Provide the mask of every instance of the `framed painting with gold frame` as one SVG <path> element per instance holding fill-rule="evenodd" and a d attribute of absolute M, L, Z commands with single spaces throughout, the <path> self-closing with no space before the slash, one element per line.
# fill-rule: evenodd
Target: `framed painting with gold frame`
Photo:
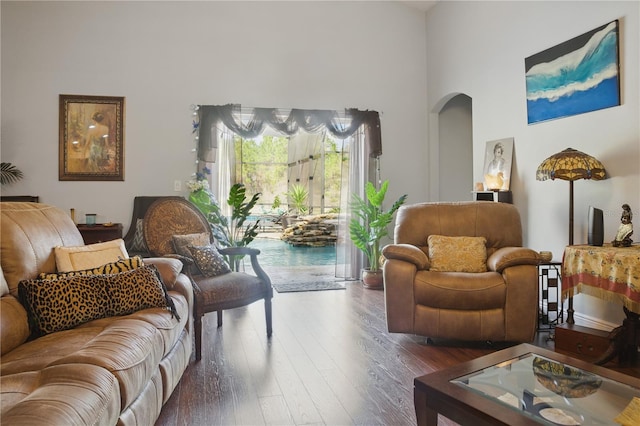
<path fill-rule="evenodd" d="M 59 98 L 59 181 L 124 181 L 124 115 L 125 97 L 77 95 L 67 95 L 61 94 Z"/>

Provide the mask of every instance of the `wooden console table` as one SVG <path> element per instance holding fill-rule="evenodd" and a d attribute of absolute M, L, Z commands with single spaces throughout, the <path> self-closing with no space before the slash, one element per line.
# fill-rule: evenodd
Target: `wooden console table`
<path fill-rule="evenodd" d="M 629 247 L 613 247 L 610 243 L 603 246 L 597 246 L 579 245 L 566 247 L 564 252 L 562 270 L 563 289 L 562 294 L 563 300 L 569 297 L 569 306 L 567 322 L 574 323 L 572 297 L 576 294 L 581 293 L 597 297 L 604 300 L 622 305 L 626 315 L 623 325 L 613 330 L 610 338 L 612 342 L 610 349 L 597 364 L 603 364 L 618 355 L 621 361 L 635 361 L 640 334 L 640 246 L 636 245 Z"/>
<path fill-rule="evenodd" d="M 122 238 L 123 227 L 121 223 L 115 223 L 110 225 L 100 224 L 90 225 L 82 224 L 78 224 L 77 227 L 81 234 L 85 243 L 86 244 L 90 244 Z"/>

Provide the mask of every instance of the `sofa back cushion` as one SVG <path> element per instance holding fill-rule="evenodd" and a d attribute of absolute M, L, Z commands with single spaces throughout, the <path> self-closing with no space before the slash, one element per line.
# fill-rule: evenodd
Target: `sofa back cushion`
<path fill-rule="evenodd" d="M 84 244 L 82 236 L 68 213 L 54 206 L 36 203 L 2 202 L 0 208 L 0 260 L 10 293 L 16 297 L 19 280 L 36 278 L 40 272 L 56 272 L 56 263 L 53 248 L 57 246 L 76 246 Z"/>
<path fill-rule="evenodd" d="M 402 206 L 397 212 L 396 223 L 394 231 L 394 244 L 411 244 L 421 248 L 428 255 L 427 239 L 431 235 L 485 237 L 488 257 L 497 249 L 503 247 L 522 247 L 522 227 L 519 213 L 515 206 L 511 204 L 485 201 L 471 201 L 469 202 L 456 202 L 422 203 Z"/>

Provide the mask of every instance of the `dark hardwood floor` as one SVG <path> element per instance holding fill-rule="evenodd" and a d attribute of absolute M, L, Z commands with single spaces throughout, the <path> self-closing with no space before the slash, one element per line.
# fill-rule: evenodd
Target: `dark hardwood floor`
<path fill-rule="evenodd" d="M 413 401 L 413 381 L 415 377 L 461 362 L 487 354 L 505 346 L 444 346 L 427 344 L 424 338 L 410 335 L 388 333 L 386 329 L 383 291 L 364 290 L 359 282 L 348 283 L 346 290 L 275 294 L 273 301 L 273 337 L 268 341 L 266 337 L 263 303 L 258 302 L 248 307 L 225 312 L 224 327 L 217 329 L 215 314 L 205 315 L 203 330 L 203 353 L 201 362 L 192 361 L 156 423 L 160 426 L 193 425 L 416 425 Z M 548 332 L 540 332 L 534 343 L 553 349 L 553 342 L 546 339 Z M 439 424 L 450 425 L 455 424 L 441 417 Z"/>

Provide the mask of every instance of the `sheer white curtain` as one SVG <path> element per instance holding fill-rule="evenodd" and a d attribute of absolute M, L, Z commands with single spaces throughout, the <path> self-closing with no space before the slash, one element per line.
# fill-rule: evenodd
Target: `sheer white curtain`
<path fill-rule="evenodd" d="M 215 192 L 218 199 L 222 213 L 227 217 L 231 216 L 231 209 L 226 201 L 229 195 L 229 192 L 232 185 L 232 178 L 236 173 L 235 169 L 236 163 L 234 143 L 234 133 L 220 123 L 221 128 L 219 134 L 217 160 L 217 173 L 214 174 L 217 179 L 215 186 L 211 186 Z"/>
<path fill-rule="evenodd" d="M 364 128 L 360 128 L 349 138 L 345 140 L 344 149 L 348 161 L 343 163 L 341 193 L 340 219 L 338 231 L 336 270 L 336 277 L 343 278 L 347 280 L 357 280 L 361 278 L 361 270 L 365 265 L 365 256 L 351 241 L 349 234 L 349 223 L 352 217 L 350 205 L 354 193 L 364 199 L 365 195 L 364 190 L 365 182 L 369 181 L 370 170 L 372 166 L 369 146 L 366 142 Z"/>

